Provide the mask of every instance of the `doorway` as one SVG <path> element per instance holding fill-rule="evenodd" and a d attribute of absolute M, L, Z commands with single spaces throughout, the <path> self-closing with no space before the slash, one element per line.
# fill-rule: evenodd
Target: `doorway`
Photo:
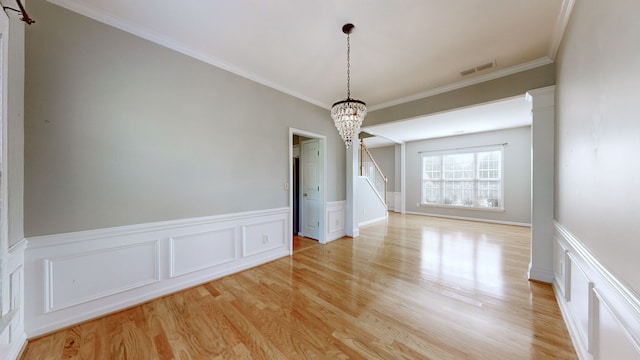
<path fill-rule="evenodd" d="M 293 214 L 292 220 L 293 232 L 294 237 L 300 234 L 300 226 L 299 207 L 300 205 L 298 200 L 300 195 L 300 170 L 299 166 L 300 162 L 299 151 L 296 157 L 296 151 L 294 151 L 294 157 L 292 158 L 293 166 L 292 170 L 293 174 L 292 188 L 293 194 L 293 202 L 292 206 Z M 294 139 L 294 144 L 296 142 Z"/>
<path fill-rule="evenodd" d="M 325 202 L 325 149 L 326 137 L 306 131 L 297 129 L 290 129 L 289 140 L 289 189 L 289 201 L 291 225 L 291 235 L 290 254 L 294 249 L 294 237 L 297 241 L 296 246 L 302 243 L 307 243 L 308 238 L 320 243 L 325 243 L 325 231 L 323 231 L 325 222 L 324 206 Z"/>

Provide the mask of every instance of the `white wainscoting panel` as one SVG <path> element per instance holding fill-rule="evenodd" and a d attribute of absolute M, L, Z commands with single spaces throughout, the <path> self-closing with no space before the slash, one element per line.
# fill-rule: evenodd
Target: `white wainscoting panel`
<path fill-rule="evenodd" d="M 580 347 L 589 348 L 589 330 L 591 318 L 589 310 L 591 305 L 590 301 L 591 299 L 590 293 L 591 293 L 592 284 L 586 274 L 574 259 L 572 254 L 568 253 L 570 261 L 570 268 L 568 288 L 569 289 L 567 302 L 570 313 L 571 312 L 574 322 L 574 327 Z M 577 338 L 574 338 L 574 344 Z"/>
<path fill-rule="evenodd" d="M 640 296 L 620 281 L 603 266 L 590 252 L 583 243 L 560 224 L 555 221 L 554 246 L 554 288 L 557 300 L 580 359 L 585 360 L 635 359 L 640 360 Z"/>
<path fill-rule="evenodd" d="M 174 237 L 170 239 L 171 247 L 171 277 L 179 276 L 229 262 L 234 261 L 238 257 L 236 249 L 236 228 L 230 227 L 214 231 L 196 234 Z"/>
<path fill-rule="evenodd" d="M 289 208 L 257 211 L 93 230 L 28 238 L 24 255 L 24 281 L 30 285 L 25 290 L 24 304 L 25 318 L 24 326 L 27 337 L 33 337 L 100 316 L 267 262 L 290 254 L 289 223 Z"/>
<path fill-rule="evenodd" d="M 346 201 L 336 201 L 332 202 L 327 202 L 325 208 L 326 230 L 325 238 L 327 242 L 335 240 L 344 237 L 346 233 L 345 230 L 345 211 Z"/>
<path fill-rule="evenodd" d="M 566 260 L 567 256 L 567 251 L 565 247 L 558 241 L 554 241 L 553 246 L 553 260 L 554 282 L 557 286 L 556 291 L 560 292 L 563 299 L 568 300 L 566 297 L 567 291 L 566 293 L 564 287 L 567 281 L 565 279 L 567 272 L 568 273 Z"/>
<path fill-rule="evenodd" d="M 386 204 L 388 209 L 393 211 L 395 208 L 395 192 L 386 191 Z"/>
<path fill-rule="evenodd" d="M 132 289 L 159 281 L 158 241 L 153 241 L 127 246 L 109 248 L 94 252 L 73 254 L 69 256 L 45 259 L 45 283 L 47 300 L 45 312 L 55 311 L 85 302 Z"/>
<path fill-rule="evenodd" d="M 391 211 L 397 212 L 401 212 L 401 193 L 399 192 L 394 192 L 388 191 L 386 194 L 386 200 L 387 208 Z"/>
<path fill-rule="evenodd" d="M 395 192 L 394 195 L 394 206 L 393 211 L 396 212 L 401 213 L 402 211 L 402 199 L 401 197 L 402 193 L 400 192 Z"/>
<path fill-rule="evenodd" d="M 599 305 L 598 310 L 599 318 L 599 322 L 598 326 L 600 330 L 598 334 L 596 351 L 597 359 L 613 359 L 640 360 L 640 340 L 633 334 L 627 331 L 626 327 L 622 321 L 620 314 L 603 298 L 596 292 Z"/>
<path fill-rule="evenodd" d="M 288 222 L 282 219 L 275 219 L 270 221 L 242 226 L 243 242 L 243 256 L 245 257 L 266 252 L 275 248 L 284 247 L 287 240 L 285 235 L 287 232 L 286 225 Z"/>
<path fill-rule="evenodd" d="M 24 297 L 24 253 L 26 245 L 26 240 L 18 243 L 8 250 L 5 258 L 6 262 L 4 266 L 5 275 L 3 285 L 3 315 L 0 319 L 0 359 L 17 359 L 20 352 L 27 339 L 24 329 L 24 311 L 22 304 Z"/>

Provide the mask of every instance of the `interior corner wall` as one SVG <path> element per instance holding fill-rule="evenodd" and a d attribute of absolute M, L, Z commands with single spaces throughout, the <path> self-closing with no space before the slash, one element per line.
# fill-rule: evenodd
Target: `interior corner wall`
<path fill-rule="evenodd" d="M 26 28 L 25 133 L 25 237 L 169 220 L 284 207 L 288 206 L 288 192 L 282 185 L 288 181 L 289 126 L 327 136 L 327 201 L 345 200 L 345 156 L 344 147 L 326 110 L 104 24 L 69 11 L 45 1 L 30 2 L 29 12 L 38 22 Z"/>
<path fill-rule="evenodd" d="M 640 2 L 617 0 L 607 1 L 585 0 L 576 2 L 557 58 L 556 147 L 556 186 L 555 215 L 558 222 L 577 237 L 605 267 L 640 294 L 640 264 L 637 259 L 639 254 L 640 212 L 640 163 L 637 159 L 640 149 L 640 104 L 637 99 L 640 76 L 640 24 L 637 19 L 640 8 Z"/>
<path fill-rule="evenodd" d="M 425 140 L 410 142 L 406 143 L 406 212 L 432 214 L 442 216 L 466 218 L 508 223 L 531 224 L 531 126 L 480 133 Z M 422 172 L 421 167 L 421 152 L 498 144 L 506 143 L 504 150 L 504 171 L 503 175 L 504 187 L 504 198 L 505 210 L 502 212 L 426 206 L 417 206 L 421 199 Z"/>

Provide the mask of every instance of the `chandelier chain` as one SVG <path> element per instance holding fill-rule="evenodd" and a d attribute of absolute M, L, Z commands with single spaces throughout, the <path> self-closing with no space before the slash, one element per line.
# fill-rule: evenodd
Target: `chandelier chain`
<path fill-rule="evenodd" d="M 347 99 L 350 99 L 350 34 L 347 34 Z"/>

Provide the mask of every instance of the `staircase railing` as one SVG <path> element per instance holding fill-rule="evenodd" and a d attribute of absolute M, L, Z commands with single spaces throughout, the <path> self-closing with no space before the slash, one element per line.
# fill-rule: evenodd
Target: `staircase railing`
<path fill-rule="evenodd" d="M 387 200 L 386 196 L 387 190 L 387 179 L 377 164 L 369 151 L 360 139 L 360 164 L 359 168 L 360 176 L 364 176 L 368 178 L 370 182 L 386 206 Z"/>

